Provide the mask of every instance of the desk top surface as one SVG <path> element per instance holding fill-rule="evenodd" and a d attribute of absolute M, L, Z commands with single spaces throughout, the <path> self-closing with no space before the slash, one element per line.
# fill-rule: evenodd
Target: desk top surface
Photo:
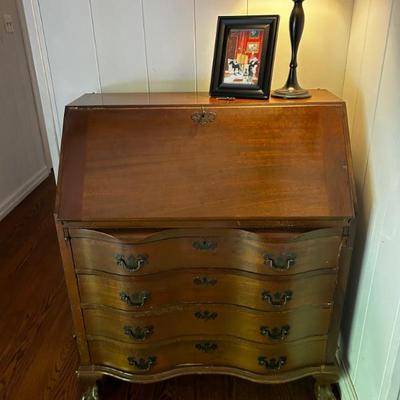
<path fill-rule="evenodd" d="M 291 101 L 277 100 L 216 100 L 202 94 L 133 94 L 85 95 L 66 108 L 56 211 L 59 219 L 78 222 L 82 221 L 101 226 L 109 224 L 146 227 L 229 226 L 243 227 L 279 225 L 284 221 L 321 220 L 341 220 L 354 217 L 354 199 L 345 105 L 341 100 L 325 91 L 315 91 L 312 99 Z M 192 116 L 198 105 L 208 106 L 206 112 L 215 112 L 215 120 L 203 125 L 193 121 Z"/>

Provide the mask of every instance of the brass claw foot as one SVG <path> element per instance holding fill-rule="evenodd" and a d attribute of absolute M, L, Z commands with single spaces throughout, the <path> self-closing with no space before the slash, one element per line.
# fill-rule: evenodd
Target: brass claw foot
<path fill-rule="evenodd" d="M 315 391 L 315 396 L 316 400 L 336 400 L 336 398 L 332 391 L 332 388 L 330 384 L 324 384 L 316 382 L 314 387 Z"/>
<path fill-rule="evenodd" d="M 100 400 L 100 398 L 98 392 L 98 387 L 96 384 L 87 389 L 87 390 L 83 395 L 81 400 Z"/>

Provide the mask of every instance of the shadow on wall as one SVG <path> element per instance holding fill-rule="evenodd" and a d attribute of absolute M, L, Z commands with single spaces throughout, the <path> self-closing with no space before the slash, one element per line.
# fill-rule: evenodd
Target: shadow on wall
<path fill-rule="evenodd" d="M 373 192 L 374 184 L 370 169 L 367 168 L 367 162 L 369 154 L 368 135 L 365 111 L 362 98 L 360 95 L 357 105 L 357 126 L 353 126 L 351 137 L 352 151 L 358 208 L 357 213 L 357 228 L 353 254 L 347 287 L 341 331 L 341 355 L 346 366 L 349 366 L 348 355 L 355 316 L 356 305 L 361 293 L 360 286 L 360 281 L 363 267 L 367 261 L 368 240 L 371 236 L 371 230 L 372 228 L 371 219 L 374 206 L 374 194 Z"/>

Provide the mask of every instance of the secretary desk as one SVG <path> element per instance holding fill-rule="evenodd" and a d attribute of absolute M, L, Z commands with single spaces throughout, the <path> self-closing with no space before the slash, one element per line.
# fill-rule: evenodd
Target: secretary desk
<path fill-rule="evenodd" d="M 310 100 L 246 100 L 209 98 L 205 93 L 123 94 L 87 94 L 67 106 L 65 112 L 55 217 L 80 358 L 78 375 L 84 386 L 83 399 L 96 400 L 101 396 L 95 383 L 105 375 L 136 383 L 154 382 L 186 374 L 227 374 L 265 384 L 281 383 L 309 376 L 316 378 L 315 394 L 318 400 L 334 399 L 330 385 L 338 380 L 339 370 L 336 360 L 337 344 L 353 241 L 356 212 L 345 102 L 324 90 L 314 90 Z"/>

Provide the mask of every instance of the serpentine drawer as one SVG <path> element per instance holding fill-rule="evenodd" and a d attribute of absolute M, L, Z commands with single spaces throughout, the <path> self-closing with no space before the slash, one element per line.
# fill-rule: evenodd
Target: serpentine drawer
<path fill-rule="evenodd" d="M 91 336 L 99 336 L 129 343 L 150 343 L 174 338 L 201 335 L 221 335 L 237 337 L 261 343 L 273 344 L 283 341 L 290 342 L 312 336 L 322 336 L 328 333 L 331 316 L 331 307 L 303 307 L 296 311 L 272 312 L 262 312 L 231 305 L 205 304 L 190 304 L 160 309 L 154 312 L 130 312 L 111 310 L 104 308 L 87 308 L 83 310 L 87 334 Z"/>
<path fill-rule="evenodd" d="M 130 278 L 126 277 L 112 276 L 107 274 L 91 275 L 82 274 L 78 276 L 81 299 L 83 305 L 94 304 L 103 305 L 124 310 L 147 310 L 169 305 L 178 305 L 184 303 L 211 303 L 234 304 L 255 309 L 272 311 L 290 309 L 308 305 L 326 305 L 332 303 L 337 277 L 335 271 L 328 270 L 323 272 L 305 274 L 297 277 L 277 277 L 271 278 L 232 270 L 228 271 L 214 270 L 188 270 L 181 270 L 178 274 L 174 272 Z"/>
<path fill-rule="evenodd" d="M 115 341 L 95 339 L 89 340 L 89 346 L 92 358 L 94 364 L 107 366 L 135 374 L 147 374 L 158 373 L 176 368 L 193 365 L 208 365 L 224 367 L 231 367 L 260 374 L 276 374 L 298 368 L 317 365 L 323 362 L 326 344 L 326 339 L 316 339 L 270 346 L 235 339 L 199 337 L 188 341 L 178 340 L 149 345 L 131 345 Z"/>
<path fill-rule="evenodd" d="M 263 274 L 294 274 L 321 269 L 337 267 L 339 250 L 342 239 L 342 231 L 335 229 L 326 229 L 313 231 L 301 234 L 297 233 L 256 233 L 240 230 L 229 229 L 211 230 L 199 230 L 191 229 L 167 230 L 154 234 L 122 232 L 113 235 L 91 230 L 79 229 L 71 229 L 70 233 L 75 264 L 78 271 L 95 270 L 117 274 L 134 276 L 190 267 L 228 268 Z"/>

